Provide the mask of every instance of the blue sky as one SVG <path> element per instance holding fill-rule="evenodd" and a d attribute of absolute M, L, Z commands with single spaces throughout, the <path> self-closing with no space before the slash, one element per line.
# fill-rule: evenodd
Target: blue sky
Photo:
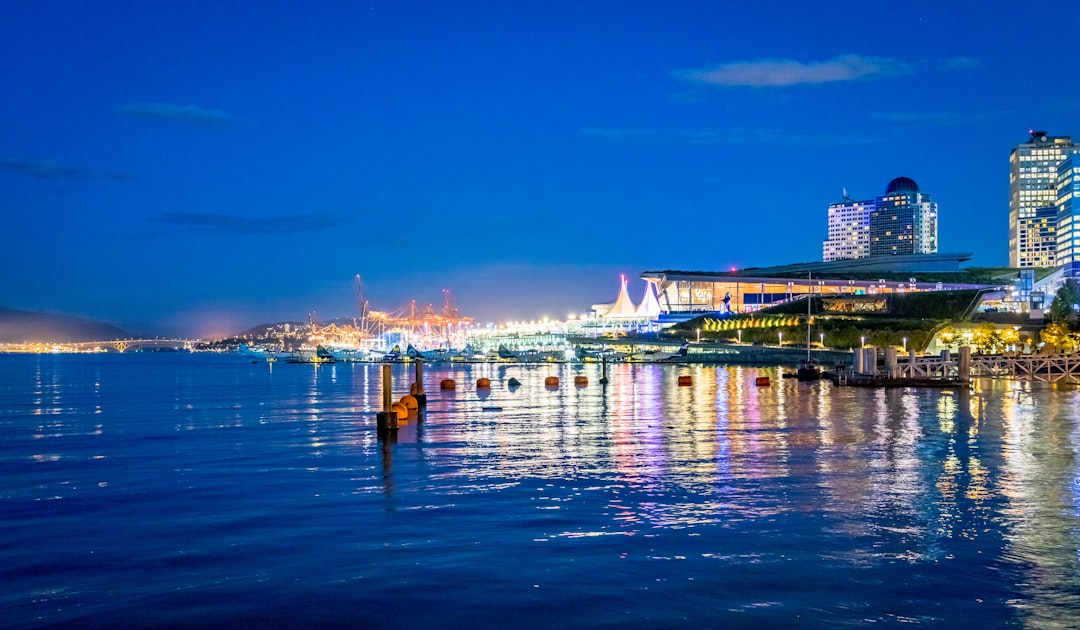
<path fill-rule="evenodd" d="M 820 260 L 828 207 L 845 189 L 857 199 L 874 197 L 899 174 L 914 178 L 940 205 L 940 250 L 974 252 L 973 266 L 1007 263 L 1008 153 L 1033 128 L 1080 137 L 1080 82 L 1072 80 L 1079 5 L 1067 2 L 651 3 L 615 2 L 309 3 L 275 2 L 70 2 L 6 0 L 0 8 L 0 198 L 4 207 L 5 245 L 0 251 L 0 305 L 89 316 L 134 328 L 189 335 L 217 335 L 267 321 L 355 315 L 357 273 L 374 308 L 393 311 L 412 300 L 439 305 L 447 287 L 462 311 L 484 321 L 566 315 L 615 298 L 620 272 L 632 278 L 631 296 L 639 299 L 643 270 L 712 270 Z"/>

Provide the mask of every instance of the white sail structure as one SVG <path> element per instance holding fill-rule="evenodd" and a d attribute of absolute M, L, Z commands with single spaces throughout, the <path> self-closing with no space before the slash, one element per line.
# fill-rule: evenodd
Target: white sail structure
<path fill-rule="evenodd" d="M 661 308 L 655 290 L 655 285 L 651 282 L 646 282 L 645 292 L 642 300 L 635 312 L 636 317 L 641 318 L 656 319 L 661 313 Z"/>
<path fill-rule="evenodd" d="M 621 285 L 620 292 L 617 299 L 612 307 L 604 316 L 606 318 L 613 318 L 626 319 L 636 317 L 636 307 L 629 297 L 627 290 L 627 282 L 624 275 L 620 275 L 621 281 Z"/>

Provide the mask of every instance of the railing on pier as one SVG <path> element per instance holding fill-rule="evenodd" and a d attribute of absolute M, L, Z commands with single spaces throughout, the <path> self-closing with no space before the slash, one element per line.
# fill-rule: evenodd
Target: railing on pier
<path fill-rule="evenodd" d="M 916 357 L 914 361 L 910 360 L 899 362 L 898 367 L 903 378 L 948 379 L 954 379 L 959 377 L 959 360 L 939 357 Z"/>
<path fill-rule="evenodd" d="M 1015 378 L 1053 382 L 1067 381 L 1080 382 L 1080 355 L 1029 355 L 1001 356 L 997 355 L 974 357 L 973 362 L 973 372 L 980 376 L 1011 376 Z"/>
<path fill-rule="evenodd" d="M 1080 354 L 1046 355 L 1022 354 L 1010 355 L 971 355 L 971 377 L 1012 378 L 1050 382 L 1080 382 Z M 945 351 L 941 356 L 918 356 L 911 354 L 898 361 L 896 366 L 902 378 L 925 379 L 955 379 L 960 377 L 959 359 Z"/>

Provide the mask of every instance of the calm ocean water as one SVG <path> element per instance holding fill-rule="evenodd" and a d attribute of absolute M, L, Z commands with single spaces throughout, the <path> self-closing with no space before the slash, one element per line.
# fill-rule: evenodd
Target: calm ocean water
<path fill-rule="evenodd" d="M 379 365 L 254 365 L 234 355 L 128 354 L 67 356 L 0 356 L 0 607 L 3 627 L 81 626 L 400 627 L 921 627 L 1080 628 L 1080 392 L 1039 384 L 982 380 L 973 390 L 859 389 L 781 380 L 777 368 L 636 365 L 611 365 L 611 385 L 599 387 L 599 366 L 427 365 L 428 411 L 400 428 L 396 442 L 378 440 L 374 415 L 379 403 Z M 395 365 L 395 399 L 406 392 L 413 367 Z M 493 380 L 489 396 L 470 386 L 481 375 Z M 437 390 L 442 377 L 459 381 L 455 393 Z M 562 388 L 544 388 L 547 375 L 561 376 Z M 587 388 L 570 385 L 578 373 L 591 378 Z M 772 387 L 754 387 L 758 375 L 772 376 Z M 676 386 L 679 375 L 693 376 L 691 387 Z"/>

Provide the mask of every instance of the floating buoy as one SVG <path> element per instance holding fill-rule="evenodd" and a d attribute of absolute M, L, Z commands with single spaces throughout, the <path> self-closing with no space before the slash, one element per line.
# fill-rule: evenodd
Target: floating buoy
<path fill-rule="evenodd" d="M 687 375 L 683 375 L 678 377 L 678 382 L 677 380 L 679 386 L 692 386 L 692 380 L 691 376 Z"/>
<path fill-rule="evenodd" d="M 412 411 L 418 409 L 418 401 L 416 397 L 412 395 L 407 395 L 402 397 L 400 403 L 405 406 L 407 410 Z"/>
<path fill-rule="evenodd" d="M 408 418 L 409 412 L 405 405 L 399 402 L 391 404 L 391 411 L 396 412 L 397 416 L 399 420 Z"/>
<path fill-rule="evenodd" d="M 764 377 L 757 377 L 755 380 L 755 386 L 770 386 L 770 378 L 766 376 Z"/>
<path fill-rule="evenodd" d="M 482 378 L 477 379 L 476 384 L 477 389 L 490 389 L 491 385 L 490 379 L 484 377 L 480 377 Z"/>
<path fill-rule="evenodd" d="M 559 378 L 555 376 L 549 376 L 545 378 L 545 386 L 552 387 L 559 387 Z"/>
<path fill-rule="evenodd" d="M 579 375 L 574 377 L 574 384 L 577 386 L 588 386 L 588 378 L 583 375 Z"/>
<path fill-rule="evenodd" d="M 516 387 L 520 386 L 521 383 L 516 378 L 512 377 L 507 381 L 508 387 Z"/>
<path fill-rule="evenodd" d="M 443 379 L 440 383 L 440 389 L 445 390 L 452 390 L 456 389 L 456 382 L 452 379 Z"/>

